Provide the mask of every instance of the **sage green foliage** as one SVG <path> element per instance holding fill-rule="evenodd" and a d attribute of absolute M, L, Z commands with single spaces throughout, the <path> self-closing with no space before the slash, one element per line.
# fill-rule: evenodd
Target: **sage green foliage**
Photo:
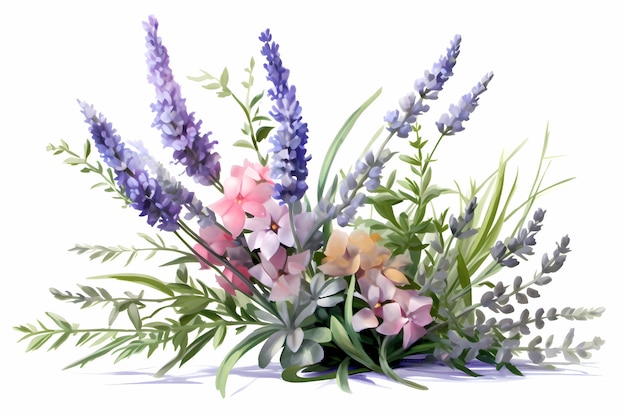
<path fill-rule="evenodd" d="M 198 241 L 197 233 L 185 225 L 176 235 L 183 244 L 183 250 L 167 243 L 163 236 L 141 234 L 145 247 L 77 244 L 69 250 L 106 263 L 125 258 L 124 265 L 168 255 L 172 257 L 159 265 L 173 275 L 168 281 L 151 275 L 124 272 L 91 277 L 94 283 L 109 280 L 129 283 L 142 290 L 113 295 L 103 287 L 80 285 L 77 292 L 50 290 L 55 298 L 84 308 L 100 306 L 108 309 L 108 328 L 83 328 L 52 312 L 46 312 L 47 319 L 15 327 L 28 343 L 26 350 L 55 349 L 70 341 L 92 351 L 66 367 L 81 367 L 102 356 L 114 356 L 115 362 L 143 353 L 149 357 L 158 349 L 173 349 L 174 356 L 155 373 L 160 377 L 176 366 L 182 366 L 207 347 L 218 348 L 231 332 L 243 338 L 224 356 L 216 376 L 216 388 L 225 397 L 228 375 L 247 352 L 260 345 L 259 366 L 265 368 L 279 351 L 285 381 L 300 382 L 334 379 L 342 390 L 350 392 L 349 375 L 374 371 L 413 388 L 424 390 L 426 386 L 400 377 L 394 370 L 405 358 L 417 355 L 435 358 L 469 375 L 477 376 L 468 363 L 475 359 L 521 374 L 510 358 L 524 352 L 535 364 L 559 355 L 574 363 L 587 357 L 604 342 L 599 338 L 573 346 L 573 331 L 556 347 L 552 335 L 544 342 L 540 335 L 523 345 L 523 338 L 530 333 L 529 326 L 541 327 L 555 319 L 584 320 L 600 317 L 604 310 L 578 308 L 522 310 L 518 319 L 512 319 L 512 299 L 522 306 L 540 295 L 538 289 L 553 279 L 540 272 L 524 282 L 521 277 L 510 283 L 493 280 L 503 267 L 489 255 L 494 243 L 520 231 L 542 194 L 572 179 L 543 184 L 551 161 L 547 152 L 549 135 L 547 130 L 531 189 L 517 201 L 518 173 L 510 174 L 510 163 L 523 145 L 502 156 L 490 175 L 481 182 L 471 181 L 467 190 L 457 183 L 445 188 L 435 182 L 436 151 L 444 136 L 432 143 L 422 137 L 420 124 L 413 125 L 413 139 L 401 140 L 395 169 L 386 168 L 381 185 L 367 197 L 366 204 L 352 225 L 374 231 L 394 256 L 408 255 L 410 261 L 404 268 L 410 287 L 433 299 L 433 323 L 427 327 L 428 334 L 406 350 L 402 348 L 400 336 L 384 336 L 372 330 L 357 332 L 352 327 L 352 315 L 365 305 L 356 295 L 355 276 L 323 281 L 313 273 L 303 279 L 303 288 L 326 297 L 340 297 L 340 301 L 325 308 L 303 299 L 294 304 L 268 301 L 266 293 L 251 284 L 251 297 L 238 292 L 234 297 L 191 276 L 189 271 L 199 269 L 198 259 L 188 238 Z M 268 159 L 258 146 L 274 129 L 260 111 L 264 91 L 253 93 L 255 61 L 250 58 L 242 99 L 229 87 L 230 77 L 226 68 L 218 78 L 206 72 L 191 78 L 223 98 L 232 98 L 244 115 L 243 137 L 232 145 L 253 151 L 263 165 Z M 343 173 L 331 174 L 333 164 L 357 121 L 381 93 L 379 89 L 351 114 L 338 131 L 322 162 L 316 189 L 317 198 L 334 197 Z M 65 163 L 100 178 L 93 188 L 99 188 L 127 204 L 123 191 L 115 184 L 111 169 L 104 169 L 99 162 L 91 162 L 90 142 L 85 143 L 82 154 L 75 153 L 63 140 L 59 146 L 47 146 L 54 155 L 66 155 Z M 453 236 L 448 223 L 450 215 L 457 215 L 476 197 L 477 207 L 465 235 Z M 459 211 L 437 205 L 441 196 L 457 196 Z M 378 153 L 388 148 L 393 132 L 383 138 Z M 384 128 L 379 129 L 367 146 L 368 150 L 378 141 Z M 488 317 L 489 309 L 505 314 L 505 318 Z M 290 350 L 290 340 L 301 337 L 301 343 Z M 327 238 L 333 228 L 325 223 L 323 232 Z M 313 262 L 319 262 L 321 253 L 314 254 Z M 512 174 L 512 184 L 505 188 Z"/>

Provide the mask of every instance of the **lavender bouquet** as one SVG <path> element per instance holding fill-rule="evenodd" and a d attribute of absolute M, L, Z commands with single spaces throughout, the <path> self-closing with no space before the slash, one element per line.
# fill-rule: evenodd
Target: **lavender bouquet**
<path fill-rule="evenodd" d="M 477 377 L 470 364 L 479 361 L 522 375 L 513 358 L 522 354 L 535 364 L 549 367 L 549 359 L 559 356 L 573 363 L 587 358 L 604 343 L 601 338 L 575 343 L 573 329 L 560 341 L 532 334 L 554 320 L 585 320 L 601 317 L 604 308 L 534 307 L 541 290 L 563 266 L 570 250 L 568 235 L 561 237 L 551 252 L 538 256 L 536 272 L 526 279 L 512 271 L 521 263 L 535 260 L 535 244 L 547 212 L 536 206 L 538 196 L 572 178 L 547 185 L 542 183 L 548 166 L 548 131 L 530 190 L 518 203 L 514 197 L 515 185 L 506 191 L 507 165 L 522 145 L 502 158 L 483 182 L 472 181 L 467 191 L 455 184 L 447 188 L 434 184 L 435 151 L 442 140 L 461 133 L 494 76 L 489 72 L 434 123 L 439 134 L 434 140 L 421 137 L 421 121 L 452 75 L 460 52 L 461 36 L 455 36 L 443 55 L 414 84 L 414 91 L 399 99 L 399 108 L 387 112 L 379 128 L 352 166 L 331 172 L 339 151 L 362 113 L 381 94 L 379 89 L 348 117 L 323 157 L 316 185 L 308 173 L 308 127 L 287 70 L 269 29 L 259 35 L 268 91 L 255 91 L 256 59 L 251 58 L 241 94 L 231 89 L 229 71 L 190 77 L 221 97 L 235 100 L 243 117 L 243 138 L 229 145 L 242 149 L 242 161 L 223 173 L 218 151 L 226 152 L 188 109 L 170 69 L 168 51 L 158 35 L 158 21 L 151 16 L 145 24 L 149 82 L 155 87 L 154 126 L 161 134 L 163 146 L 172 150 L 172 159 L 197 186 L 192 192 L 140 143 L 125 143 L 108 120 L 89 103 L 77 102 L 92 135 L 78 154 L 64 141 L 47 149 L 66 158 L 65 162 L 99 178 L 97 185 L 135 211 L 160 231 L 152 236 L 141 234 L 146 247 L 77 245 L 71 250 L 105 262 L 126 256 L 126 266 L 138 261 L 140 253 L 171 255 L 161 266 L 172 276 L 169 280 L 141 273 L 114 273 L 96 277 L 132 283 L 142 291 L 114 295 L 102 287 L 79 285 L 80 292 L 50 290 L 55 298 L 85 307 L 109 306 L 108 327 L 84 329 L 55 313 L 47 312 L 48 325 L 42 321 L 15 327 L 29 343 L 26 350 L 55 349 L 72 338 L 76 346 L 91 347 L 91 353 L 67 367 L 81 366 L 109 354 L 118 360 L 170 347 L 176 355 L 155 373 L 159 377 L 208 348 L 220 346 L 228 335 L 241 338 L 223 358 L 216 379 L 216 387 L 224 396 L 228 375 L 243 355 L 258 347 L 258 366 L 264 368 L 279 357 L 283 380 L 295 382 L 335 379 L 341 389 L 349 392 L 349 375 L 374 371 L 413 388 L 426 389 L 422 384 L 400 377 L 395 370 L 412 358 L 414 367 L 436 362 Z M 443 196 L 457 198 L 457 210 L 442 204 Z M 266 95 L 272 101 L 269 112 L 263 111 Z M 101 159 L 94 161 L 93 145 Z M 171 237 L 179 246 L 166 243 Z"/>

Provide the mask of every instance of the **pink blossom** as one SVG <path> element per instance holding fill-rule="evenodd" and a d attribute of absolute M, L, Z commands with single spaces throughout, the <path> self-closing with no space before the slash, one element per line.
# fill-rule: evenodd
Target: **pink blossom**
<path fill-rule="evenodd" d="M 264 203 L 270 199 L 273 192 L 273 187 L 272 183 L 266 181 L 263 171 L 261 166 L 257 166 L 246 161 L 243 166 L 233 166 L 231 169 L 231 177 L 227 178 L 223 183 L 224 191 L 223 197 L 208 207 L 223 219 L 222 221 L 227 230 L 234 236 L 238 236 L 243 230 L 246 218 L 246 213 L 256 216 L 265 216 L 266 214 Z"/>
<path fill-rule="evenodd" d="M 431 323 L 433 319 L 430 313 L 433 301 L 430 297 L 422 296 L 415 290 L 398 290 L 395 297 L 402 308 L 403 315 L 407 320 L 403 327 L 403 347 L 406 348 L 411 345 L 420 338 L 426 334 L 425 326 Z"/>
<path fill-rule="evenodd" d="M 269 200 L 265 203 L 266 215 L 247 218 L 245 224 L 245 229 L 252 231 L 247 237 L 248 247 L 252 250 L 259 249 L 264 256 L 268 258 L 272 257 L 276 252 L 281 244 L 292 248 L 295 242 L 290 223 L 290 217 L 288 205 L 280 205 L 273 200 Z"/>
<path fill-rule="evenodd" d="M 396 286 L 378 270 L 374 269 L 368 271 L 358 280 L 360 292 L 354 295 L 364 300 L 369 304 L 370 308 L 364 308 L 355 313 L 352 320 L 353 329 L 358 332 L 367 328 L 373 328 L 379 326 L 379 321 L 377 316 L 382 316 L 382 303 L 392 300 L 397 290 Z"/>
<path fill-rule="evenodd" d="M 396 335 L 401 331 L 408 320 L 403 314 L 401 307 L 397 302 L 386 303 L 382 308 L 382 323 L 376 328 L 377 332 L 386 335 Z M 403 347 L 406 347 L 403 342 Z"/>
<path fill-rule="evenodd" d="M 238 290 L 244 293 L 249 295 L 252 293 L 250 289 L 246 283 L 236 274 L 229 268 L 225 268 L 221 275 L 217 275 L 216 278 L 217 283 L 228 293 L 233 296 L 236 296 L 235 290 Z M 245 277 L 250 278 L 250 275 L 248 271 L 248 268 L 243 265 L 239 264 L 234 264 L 237 271 Z"/>
<path fill-rule="evenodd" d="M 358 280 L 360 291 L 356 296 L 368 302 L 370 308 L 363 308 L 353 315 L 352 326 L 356 332 L 369 328 L 375 328 L 378 333 L 385 335 L 396 335 L 403 331 L 403 345 L 405 349 L 426 334 L 425 326 L 433 321 L 430 312 L 432 305 L 432 298 L 421 296 L 417 290 L 406 290 L 398 288 L 385 276 L 375 270 L 370 270 L 366 275 Z"/>
<path fill-rule="evenodd" d="M 254 266 L 249 270 L 250 274 L 272 290 L 269 297 L 270 301 L 279 301 L 292 300 L 300 292 L 301 273 L 306 270 L 306 266 L 309 261 L 309 253 L 305 252 L 288 256 L 285 248 L 280 246 L 274 255 L 268 259 L 261 253 L 260 255 L 261 263 Z"/>
<path fill-rule="evenodd" d="M 234 246 L 233 237 L 227 232 L 215 225 L 211 225 L 200 229 L 199 234 L 203 242 L 207 246 L 209 246 L 212 251 L 219 256 L 225 256 L 226 250 Z M 197 252 L 201 265 L 201 269 L 205 269 L 209 267 L 209 265 L 223 265 L 222 261 L 212 254 L 202 245 L 202 244 L 198 243 L 194 246 L 194 250 Z"/>

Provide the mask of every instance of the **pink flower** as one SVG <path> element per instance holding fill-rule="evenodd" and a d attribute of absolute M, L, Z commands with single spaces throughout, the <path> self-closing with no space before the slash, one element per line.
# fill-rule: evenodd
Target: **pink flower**
<path fill-rule="evenodd" d="M 382 308 L 382 316 L 383 322 L 376 328 L 377 332 L 386 335 L 397 335 L 402 329 L 403 333 L 403 348 L 407 348 L 427 333 L 424 327 L 433 321 L 430 312 L 432 305 L 432 300 L 428 297 L 422 296 L 415 290 L 398 290 L 395 296 L 396 302 L 385 304 Z"/>
<path fill-rule="evenodd" d="M 369 328 L 375 328 L 378 333 L 385 335 L 396 335 L 403 331 L 403 348 L 407 348 L 427 333 L 424 327 L 433 321 L 430 312 L 432 305 L 432 298 L 420 296 L 417 290 L 405 290 L 398 288 L 385 276 L 376 270 L 370 270 L 366 275 L 358 280 L 360 291 L 356 296 L 368 302 L 370 308 L 364 308 L 353 314 L 352 325 L 355 331 L 359 332 Z"/>
<path fill-rule="evenodd" d="M 300 292 L 301 273 L 306 270 L 306 266 L 309 261 L 309 253 L 305 252 L 288 256 L 285 248 L 280 246 L 274 255 L 268 259 L 261 253 L 260 255 L 261 263 L 254 266 L 249 270 L 250 274 L 272 290 L 269 297 L 270 301 L 279 301 L 292 300 Z"/>
<path fill-rule="evenodd" d="M 248 246 L 250 250 L 259 249 L 266 258 L 272 257 L 276 252 L 281 243 L 288 247 L 293 247 L 295 243 L 293 234 L 290 223 L 289 209 L 287 205 L 280 205 L 273 200 L 268 200 L 265 204 L 266 216 L 260 216 L 247 218 L 245 224 L 245 229 L 252 231 L 247 237 Z"/>
<path fill-rule="evenodd" d="M 425 326 L 431 323 L 433 319 L 430 313 L 433 301 L 430 297 L 422 296 L 415 290 L 398 290 L 395 296 L 395 298 L 402 308 L 403 315 L 406 319 L 403 329 L 403 347 L 406 348 L 411 345 L 420 338 L 426 334 Z"/>
<path fill-rule="evenodd" d="M 238 290 L 244 293 L 249 295 L 252 293 L 250 289 L 246 283 L 237 275 L 229 268 L 225 268 L 222 275 L 217 275 L 216 278 L 217 283 L 228 293 L 233 296 L 236 296 L 235 290 Z M 245 277 L 250 278 L 250 275 L 247 268 L 243 265 L 238 264 L 234 264 L 236 270 L 240 273 Z"/>
<path fill-rule="evenodd" d="M 225 256 L 227 249 L 234 246 L 232 236 L 216 225 L 212 225 L 207 227 L 202 228 L 199 233 L 202 240 L 214 252 L 219 256 Z M 205 269 L 209 267 L 209 264 L 214 265 L 223 265 L 222 261 L 208 251 L 204 246 L 198 243 L 194 247 L 194 249 L 198 254 L 201 265 L 201 269 Z"/>
<path fill-rule="evenodd" d="M 401 306 L 396 302 L 392 302 L 382 306 L 382 313 L 381 315 L 383 320 L 381 324 L 376 328 L 377 332 L 386 335 L 397 335 L 403 328 L 407 321 L 406 317 L 403 316 Z M 403 342 L 403 347 L 406 347 Z"/>
<path fill-rule="evenodd" d="M 367 328 L 373 328 L 379 326 L 379 321 L 377 317 L 382 316 L 383 303 L 393 299 L 397 289 L 393 282 L 383 275 L 379 270 L 374 269 L 366 272 L 365 275 L 358 280 L 360 292 L 354 295 L 364 300 L 369 304 L 370 308 L 363 308 L 353 315 L 352 324 L 354 330 L 358 332 Z"/>
<path fill-rule="evenodd" d="M 266 214 L 264 203 L 270 199 L 273 192 L 273 185 L 265 179 L 262 166 L 257 166 L 246 161 L 243 166 L 233 166 L 231 169 L 231 176 L 224 181 L 224 194 L 222 198 L 208 207 L 223 219 L 222 221 L 227 230 L 234 236 L 238 236 L 243 230 L 246 218 L 246 213 L 256 216 L 265 216 Z"/>

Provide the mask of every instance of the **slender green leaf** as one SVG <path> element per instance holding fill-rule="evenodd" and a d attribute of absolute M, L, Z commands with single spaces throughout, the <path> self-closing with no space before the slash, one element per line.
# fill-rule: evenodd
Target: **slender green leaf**
<path fill-rule="evenodd" d="M 471 281 L 469 272 L 463 257 L 460 252 L 457 256 L 457 272 L 459 283 L 463 289 L 471 287 Z M 464 295 L 463 299 L 465 306 L 470 306 L 472 303 L 472 293 L 473 292 L 469 291 Z"/>
<path fill-rule="evenodd" d="M 318 200 L 321 200 L 323 196 L 326 183 L 332 164 L 338 151 L 357 121 L 361 115 L 381 93 L 383 89 L 379 89 L 370 97 L 346 120 L 330 145 L 321 166 L 320 173 L 318 180 L 317 196 Z"/>
<path fill-rule="evenodd" d="M 127 312 L 129 319 L 137 331 L 141 330 L 142 326 L 142 322 L 137 306 L 137 304 L 133 303 L 132 303 L 128 305 Z"/>
<path fill-rule="evenodd" d="M 118 274 L 113 274 L 98 276 L 93 276 L 88 279 L 114 279 L 122 281 L 132 282 L 150 287 L 170 296 L 174 296 L 174 292 L 167 286 L 167 284 L 157 278 L 147 275 L 143 274 L 125 273 L 116 273 Z"/>
<path fill-rule="evenodd" d="M 338 385 L 343 392 L 351 393 L 348 380 L 349 372 L 350 358 L 347 357 L 340 363 L 337 369 L 336 374 L 336 380 Z"/>
<path fill-rule="evenodd" d="M 265 340 L 275 331 L 275 327 L 269 326 L 265 326 L 255 330 L 246 337 L 240 342 L 230 351 L 226 354 L 218 369 L 216 377 L 216 387 L 224 398 L 227 379 L 231 371 L 240 358 L 246 353 L 257 345 Z"/>

